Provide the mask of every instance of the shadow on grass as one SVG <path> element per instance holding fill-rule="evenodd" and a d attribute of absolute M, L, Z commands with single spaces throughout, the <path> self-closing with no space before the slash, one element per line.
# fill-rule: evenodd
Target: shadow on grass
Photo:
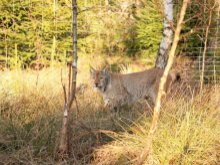
<path fill-rule="evenodd" d="M 52 164 L 56 163 L 55 158 L 59 140 L 59 133 L 61 125 L 63 110 L 63 103 L 59 93 L 56 97 L 54 95 L 52 102 L 47 95 L 43 96 L 38 93 L 27 93 L 22 95 L 16 96 L 12 100 L 11 96 L 7 96 L 1 104 L 0 127 L 0 159 L 2 164 Z M 93 151 L 103 145 L 113 141 L 114 139 L 112 135 L 118 133 L 126 131 L 130 126 L 142 116 L 144 112 L 142 104 L 138 104 L 132 107 L 126 107 L 122 108 L 119 115 L 115 115 L 111 112 L 103 107 L 102 98 L 93 92 L 88 88 L 83 92 L 78 94 L 77 96 L 79 111 L 79 118 L 76 120 L 76 109 L 75 102 L 72 108 L 73 111 L 72 116 L 72 127 L 73 133 L 71 141 L 72 145 L 72 154 L 70 159 L 66 160 L 66 163 L 75 164 L 89 164 L 93 159 Z"/>

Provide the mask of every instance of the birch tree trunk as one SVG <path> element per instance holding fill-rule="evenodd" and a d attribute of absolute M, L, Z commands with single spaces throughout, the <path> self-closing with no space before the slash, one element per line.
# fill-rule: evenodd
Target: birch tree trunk
<path fill-rule="evenodd" d="M 155 62 L 155 67 L 163 69 L 165 68 L 167 62 L 169 50 L 171 46 L 173 35 L 172 27 L 173 19 L 173 4 L 172 0 L 164 0 L 164 24 L 163 33 L 163 37 L 161 41 L 157 55 L 156 64 Z"/>

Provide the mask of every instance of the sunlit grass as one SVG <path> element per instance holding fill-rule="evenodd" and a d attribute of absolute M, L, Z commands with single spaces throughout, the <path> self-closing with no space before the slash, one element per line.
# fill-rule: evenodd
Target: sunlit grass
<path fill-rule="evenodd" d="M 55 158 L 62 118 L 64 101 L 61 80 L 61 74 L 63 82 L 67 85 L 68 73 L 68 69 L 64 67 L 58 68 L 49 68 L 38 71 L 28 70 L 6 71 L 0 73 L 0 161 L 6 164 L 55 164 Z M 143 148 L 145 144 L 152 117 L 145 113 L 145 103 L 140 103 L 136 104 L 132 107 L 126 107 L 121 110 L 120 116 L 112 117 L 112 113 L 103 107 L 103 101 L 101 97 L 98 93 L 94 92 L 90 85 L 89 74 L 89 63 L 82 57 L 79 62 L 77 90 L 77 99 L 79 115 L 78 121 L 76 118 L 76 102 L 73 103 L 72 112 L 73 123 L 72 125 L 73 135 L 72 139 L 73 147 L 73 155 L 67 163 L 84 164 L 132 164 Z M 209 88 L 205 91 L 203 96 L 185 95 L 181 93 L 167 99 L 162 111 L 158 130 L 155 137 L 153 145 L 153 149 L 150 155 L 148 163 L 153 164 L 219 164 L 220 143 L 219 140 L 220 131 L 219 118 L 219 86 L 216 90 Z M 132 65 L 130 63 L 123 65 L 128 67 L 121 67 L 121 72 L 125 73 L 137 71 L 138 65 Z M 114 64 L 119 58 L 110 60 L 110 64 Z M 96 65 L 91 60 L 91 65 Z"/>
<path fill-rule="evenodd" d="M 25 164 L 48 162 L 45 164 L 54 164 L 60 129 L 63 111 L 63 106 L 64 100 L 61 79 L 67 88 L 68 85 L 68 68 L 64 67 L 59 67 L 55 68 L 46 68 L 40 71 L 28 70 L 19 70 L 5 71 L 0 73 L 0 157 L 1 163 L 19 163 L 27 163 Z M 115 124 L 111 117 L 111 113 L 103 107 L 103 101 L 99 94 L 94 92 L 90 85 L 89 74 L 89 65 L 83 57 L 80 58 L 77 79 L 77 101 L 79 109 L 79 118 L 76 123 L 76 104 L 74 101 L 72 109 L 73 113 L 72 118 L 74 119 L 73 128 L 73 139 L 74 157 L 68 161 L 76 161 L 80 164 L 86 164 L 91 160 L 93 148 L 107 142 L 111 139 L 103 133 L 104 130 L 113 131 L 123 130 L 120 124 Z M 128 117 L 132 122 L 132 118 L 136 117 L 135 113 L 131 112 Z"/>
<path fill-rule="evenodd" d="M 208 165 L 220 163 L 219 155 L 220 157 L 220 142 L 219 138 L 220 132 L 220 125 L 219 121 L 220 113 L 219 104 L 216 100 L 219 96 L 218 92 L 220 91 L 219 87 L 215 94 L 213 89 L 206 92 L 203 97 L 197 95 L 195 98 L 187 99 L 171 100 L 167 102 L 163 109 L 157 132 L 153 141 L 153 148 L 149 157 L 149 160 L 144 163 L 147 164 L 182 164 L 186 165 L 197 164 L 206 164 Z M 118 134 L 115 135 L 115 141 L 96 150 L 95 155 L 96 158 L 94 164 L 113 164 L 130 164 L 134 163 L 136 158 L 140 154 L 146 143 L 150 122 L 148 117 L 143 116 L 141 120 L 135 122 L 133 126 L 130 127 L 129 131 Z M 212 92 L 211 97 L 209 92 Z"/>

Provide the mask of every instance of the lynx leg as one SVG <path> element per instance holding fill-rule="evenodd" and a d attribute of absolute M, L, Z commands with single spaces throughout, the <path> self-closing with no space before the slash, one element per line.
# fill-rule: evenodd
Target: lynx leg
<path fill-rule="evenodd" d="M 120 116 L 118 115 L 120 115 L 119 112 L 120 114 L 119 107 L 117 106 L 115 107 L 110 109 L 110 114 L 111 112 L 110 117 L 110 118 L 112 122 L 112 128 L 113 130 L 117 130 L 117 126 L 118 127 L 116 123 L 117 123 L 117 121 Z"/>

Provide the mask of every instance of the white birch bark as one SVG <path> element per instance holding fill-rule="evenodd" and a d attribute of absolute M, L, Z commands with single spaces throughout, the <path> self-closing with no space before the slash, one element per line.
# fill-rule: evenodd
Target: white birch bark
<path fill-rule="evenodd" d="M 166 65 L 168 57 L 169 50 L 171 46 L 173 35 L 172 25 L 173 21 L 173 4 L 172 0 L 164 0 L 164 24 L 163 33 L 163 37 L 161 41 L 157 55 L 156 64 L 155 62 L 155 67 L 164 69 Z"/>

